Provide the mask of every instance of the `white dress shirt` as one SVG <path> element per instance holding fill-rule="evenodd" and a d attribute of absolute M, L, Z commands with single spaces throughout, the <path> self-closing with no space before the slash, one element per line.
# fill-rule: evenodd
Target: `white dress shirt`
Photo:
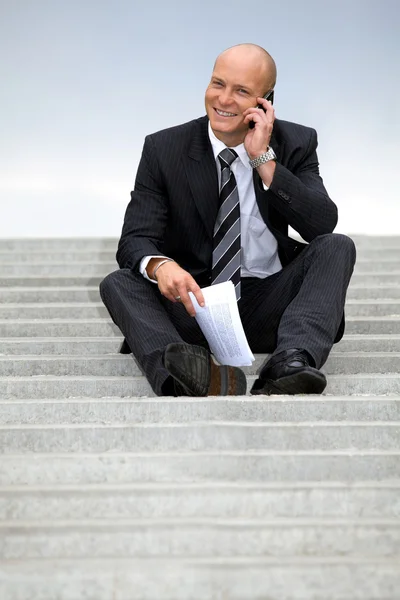
<path fill-rule="evenodd" d="M 249 159 L 243 143 L 233 148 L 238 155 L 238 159 L 232 163 L 231 168 L 236 180 L 240 204 L 241 242 L 241 277 L 252 277 L 265 278 L 281 270 L 282 266 L 279 258 L 277 241 L 263 220 L 257 205 L 253 180 L 253 170 L 249 163 Z M 218 155 L 227 146 L 216 137 L 209 123 L 208 130 L 210 140 L 216 162 L 219 185 L 221 177 L 221 168 Z M 145 278 L 154 281 L 147 276 L 146 269 L 148 263 L 153 256 L 145 256 L 140 263 L 140 271 Z M 265 190 L 269 188 L 264 185 Z"/>

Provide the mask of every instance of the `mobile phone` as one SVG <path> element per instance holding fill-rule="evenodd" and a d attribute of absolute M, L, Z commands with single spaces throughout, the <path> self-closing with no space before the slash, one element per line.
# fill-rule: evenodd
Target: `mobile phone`
<path fill-rule="evenodd" d="M 270 90 L 262 97 L 267 100 L 269 100 L 273 105 L 274 95 L 274 90 Z M 249 127 L 250 129 L 254 128 L 255 124 L 253 120 L 249 122 Z M 259 104 L 258 103 L 257 108 L 260 108 L 266 112 L 263 106 Z"/>

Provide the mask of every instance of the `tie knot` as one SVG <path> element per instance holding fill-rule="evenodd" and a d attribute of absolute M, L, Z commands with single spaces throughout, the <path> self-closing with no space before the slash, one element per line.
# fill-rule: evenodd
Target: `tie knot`
<path fill-rule="evenodd" d="M 230 167 L 230 166 L 238 157 L 237 153 L 232 149 L 230 148 L 226 148 L 220 152 L 218 156 L 218 157 L 220 161 L 222 169 L 223 168 L 227 166 Z"/>

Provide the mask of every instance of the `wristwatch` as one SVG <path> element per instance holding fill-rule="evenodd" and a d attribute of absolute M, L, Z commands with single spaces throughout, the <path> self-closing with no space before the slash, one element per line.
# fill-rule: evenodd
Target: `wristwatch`
<path fill-rule="evenodd" d="M 268 151 L 264 153 L 256 158 L 249 161 L 250 166 L 254 169 L 267 162 L 271 160 L 276 160 L 276 155 L 273 149 L 269 145 Z"/>

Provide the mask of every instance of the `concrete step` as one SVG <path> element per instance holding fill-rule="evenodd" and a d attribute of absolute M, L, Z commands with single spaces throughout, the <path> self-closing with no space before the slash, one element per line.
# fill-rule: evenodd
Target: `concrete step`
<path fill-rule="evenodd" d="M 374 249 L 375 248 L 400 248 L 400 236 L 386 235 L 358 235 L 349 234 L 349 237 L 351 237 L 355 243 L 357 247 L 362 248 Z"/>
<path fill-rule="evenodd" d="M 391 300 L 398 300 L 400 297 L 400 286 L 397 286 L 388 284 L 386 285 L 382 284 L 377 286 L 350 285 L 347 292 L 347 300 Z"/>
<path fill-rule="evenodd" d="M 11 338 L 0 338 L 0 356 L 31 355 L 49 355 L 53 356 L 70 355 L 99 355 L 118 354 L 123 337 L 111 336 L 113 337 L 92 337 L 60 338 L 56 337 L 48 338 L 31 338 L 27 337 Z M 375 342 L 381 347 L 389 347 L 389 340 L 384 340 Z M 398 341 L 398 346 L 390 346 L 400 351 L 400 335 Z"/>
<path fill-rule="evenodd" d="M 105 424 L 120 423 L 124 424 L 167 423 L 220 422 L 279 422 L 326 421 L 375 422 L 400 421 L 400 397 L 338 397 L 300 396 L 293 398 L 292 396 L 250 397 L 239 397 L 187 398 L 137 398 L 121 399 L 111 398 L 43 399 L 37 399 L 0 401 L 0 422 L 2 426 L 24 425 L 79 424 Z"/>
<path fill-rule="evenodd" d="M 0 264 L 43 264 L 47 263 L 62 264 L 69 264 L 83 262 L 89 263 L 108 262 L 114 262 L 116 258 L 117 244 L 115 244 L 115 248 L 103 249 L 88 248 L 87 250 L 83 249 L 65 249 L 64 251 L 57 249 L 49 251 L 41 250 L 33 250 L 24 252 L 18 251 L 4 251 L 0 249 Z M 387 255 L 379 255 L 377 259 L 385 259 Z M 394 254 L 389 254 L 387 258 L 392 259 Z"/>
<path fill-rule="evenodd" d="M 113 324 L 109 318 L 100 318 L 96 319 L 51 319 L 53 320 L 43 319 L 33 321 L 29 319 L 5 320 L 0 320 L 0 337 L 60 337 L 83 336 L 91 337 L 96 336 L 105 337 L 114 336 L 121 337 L 121 333 L 117 326 Z"/>
<path fill-rule="evenodd" d="M 0 398 L 5 400 L 20 399 L 75 398 L 95 398 L 114 397 L 118 398 L 155 395 L 144 376 L 140 377 L 84 376 L 48 376 L 20 377 L 0 377 Z M 368 373 L 370 374 L 330 375 L 324 395 L 340 396 L 345 395 L 395 395 L 400 394 L 400 374 L 382 374 Z M 248 376 L 247 381 L 248 393 L 256 376 Z"/>
<path fill-rule="evenodd" d="M 260 557 L 271 555 L 280 556 L 331 556 L 337 554 L 344 556 L 378 558 L 382 556 L 399 559 L 400 537 L 400 522 L 396 519 L 242 519 L 199 519 L 194 519 L 120 520 L 47 521 L 37 524 L 33 521 L 0 523 L 0 535 L 2 539 L 0 558 L 6 560 L 45 558 L 78 558 L 179 557 L 245 556 Z"/>
<path fill-rule="evenodd" d="M 112 335 L 108 337 L 51 337 L 47 338 L 35 337 L 18 337 L 0 338 L 0 356 L 31 355 L 48 355 L 55 356 L 66 355 L 70 356 L 77 355 L 86 355 L 84 356 L 118 354 L 122 340 L 122 336 Z M 391 334 L 383 335 L 371 335 L 345 334 L 340 343 L 335 345 L 331 357 L 340 352 L 349 352 L 364 353 L 368 352 L 381 353 L 400 353 L 400 335 Z M 378 370 L 378 364 L 373 368 Z"/>
<path fill-rule="evenodd" d="M 102 302 L 76 302 L 64 303 L 60 302 L 32 303 L 20 303 L 10 303 L 0 306 L 0 320 L 7 319 L 80 319 L 104 318 L 109 317 L 109 313 Z M 346 316 L 400 316 L 400 300 L 382 300 L 348 300 L 346 307 Z"/>
<path fill-rule="evenodd" d="M 198 422 L 192 423 L 153 423 L 131 424 L 120 423 L 104 424 L 38 425 L 0 426 L 0 454 L 64 452 L 98 453 L 104 452 L 192 452 L 242 450 L 269 450 L 282 451 L 311 450 L 372 450 L 395 451 L 399 449 L 400 429 L 400 421 L 352 422 L 348 421 L 334 422 L 327 421 L 258 423 L 240 422 Z"/>
<path fill-rule="evenodd" d="M 79 250 L 88 251 L 116 251 L 118 243 L 118 238 L 79 238 L 20 238 L 0 239 L 0 252 L 23 252 L 54 251 L 58 252 L 65 251 Z"/>
<path fill-rule="evenodd" d="M 392 247 L 386 246 L 375 246 L 358 245 L 357 250 L 357 260 L 368 260 L 366 259 L 375 260 L 390 260 L 400 256 L 400 237 L 397 244 L 397 245 Z M 115 254 L 111 256 L 114 258 Z"/>
<path fill-rule="evenodd" d="M 143 374 L 131 355 L 122 355 L 118 354 L 93 356 L 84 355 L 78 356 L 54 356 L 50 355 L 32 356 L 27 355 L 13 356 L 0 356 L 0 377 L 10 376 L 14 377 L 39 376 L 43 375 L 64 376 L 119 376 L 136 377 Z M 400 353 L 394 353 L 332 352 L 322 370 L 329 375 L 335 374 L 380 373 L 398 373 L 400 362 Z M 264 354 L 255 356 L 255 360 L 252 366 L 242 368 L 247 375 L 255 375 L 270 355 Z"/>
<path fill-rule="evenodd" d="M 362 300 L 347 300 L 345 310 L 346 317 L 360 317 L 365 316 L 369 317 L 378 316 L 390 316 L 394 315 L 396 316 L 400 315 L 400 300 L 395 300 L 381 299 L 377 300 L 373 299 L 366 299 Z"/>
<path fill-rule="evenodd" d="M 337 600 L 397 600 L 400 583 L 400 370 L 400 237 L 377 239 L 357 235 L 358 263 L 348 292 L 346 335 L 327 361 L 328 385 L 325 397 L 156 398 L 131 357 L 117 354 L 122 336 L 112 323 L 99 297 L 98 282 L 115 268 L 116 239 L 0 241 L 0 453 L 0 597 L 9 600 L 89 600 L 140 598 L 270 600 Z M 263 357 L 259 356 L 249 372 L 249 386 Z"/>
<path fill-rule="evenodd" d="M 4 288 L 0 289 L 0 303 L 4 304 L 27 303 L 41 303 L 64 302 L 70 303 L 79 302 L 101 302 L 98 286 L 78 287 L 69 287 L 18 287 Z"/>
<path fill-rule="evenodd" d="M 251 450 L 243 451 L 172 452 L 120 453 L 115 451 L 104 453 L 42 453 L 2 454 L 0 464 L 0 486 L 29 486 L 44 485 L 48 486 L 73 485 L 169 483 L 174 485 L 178 483 L 233 482 L 279 483 L 324 482 L 360 483 L 365 481 L 374 486 L 377 482 L 396 483 L 400 478 L 400 451 L 358 450 L 354 448 L 349 450 L 321 451 L 310 450 L 304 451 Z"/>
<path fill-rule="evenodd" d="M 400 586 L 400 573 L 398 558 L 374 559 L 343 557 L 293 557 L 271 556 L 262 558 L 239 556 L 235 557 L 186 558 L 182 559 L 117 559 L 65 560 L 43 559 L 20 562 L 2 562 L 0 566 L 0 596 L 8 600 L 93 600 L 159 600 L 219 600 L 327 600 L 329 591 L 329 600 L 398 600 L 398 590 Z"/>
<path fill-rule="evenodd" d="M 349 334 L 395 334 L 400 333 L 400 317 L 396 316 L 386 316 L 362 317 L 350 316 L 346 318 L 346 332 Z"/>
<path fill-rule="evenodd" d="M 121 337 L 121 331 L 113 324 L 109 318 L 98 318 L 96 319 L 38 319 L 34 321 L 30 319 L 0 319 L 0 338 L 11 337 L 105 337 L 114 336 Z M 372 334 L 376 335 L 389 334 L 400 334 L 400 317 L 396 316 L 352 317 L 348 316 L 346 320 L 346 334 Z"/>
<path fill-rule="evenodd" d="M 378 272 L 398 272 L 400 264 L 400 255 L 396 255 L 388 258 L 382 258 L 380 257 L 375 259 L 358 257 L 355 266 L 355 273 Z"/>
<path fill-rule="evenodd" d="M 10 376 L 17 377 L 44 375 L 65 376 L 127 376 L 129 377 L 142 375 L 140 368 L 131 356 L 115 354 L 110 356 L 103 355 L 99 356 L 90 356 L 83 355 L 74 357 L 70 356 L 54 357 L 56 356 L 12 356 L 0 357 L 0 377 Z"/>
<path fill-rule="evenodd" d="M 13 276 L 0 276 L 0 288 L 16 287 L 23 288 L 73 287 L 87 288 L 88 287 L 98 287 L 100 282 L 106 274 L 105 272 L 103 276 L 62 276 L 27 276 L 23 277 Z"/>
<path fill-rule="evenodd" d="M 28 489 L 24 486 L 0 486 L 0 523 L 27 521 L 39 523 L 48 519 L 50 514 L 52 520 L 149 519 L 189 519 L 198 517 L 223 519 L 322 518 L 368 519 L 373 518 L 395 518 L 400 516 L 400 504 L 399 500 L 400 484 L 363 484 L 351 485 L 308 482 L 304 484 L 260 484 L 236 483 L 188 484 L 103 485 L 69 486 L 33 486 Z"/>
<path fill-rule="evenodd" d="M 103 303 L 99 302 L 90 302 L 82 303 L 78 302 L 68 303 L 50 302 L 52 303 L 23 303 L 7 304 L 0 307 L 0 320 L 7 319 L 27 319 L 31 320 L 42 319 L 82 319 L 105 318 L 109 317 L 109 313 Z"/>
<path fill-rule="evenodd" d="M 384 285 L 397 286 L 400 284 L 400 265 L 398 271 L 387 271 L 387 270 L 379 272 L 375 271 L 371 268 L 368 272 L 359 272 L 355 271 L 352 276 L 351 281 L 351 285 L 354 286 L 364 285 L 365 286 L 379 286 L 382 284 Z"/>
<path fill-rule="evenodd" d="M 30 276 L 55 276 L 59 275 L 68 276 L 104 276 L 113 271 L 118 269 L 118 264 L 114 261 L 110 263 L 94 263 L 90 262 L 86 263 L 81 262 L 60 264 L 44 263 L 45 264 L 16 263 L 10 264 L 0 263 L 0 277 L 7 276 L 21 277 Z"/>

